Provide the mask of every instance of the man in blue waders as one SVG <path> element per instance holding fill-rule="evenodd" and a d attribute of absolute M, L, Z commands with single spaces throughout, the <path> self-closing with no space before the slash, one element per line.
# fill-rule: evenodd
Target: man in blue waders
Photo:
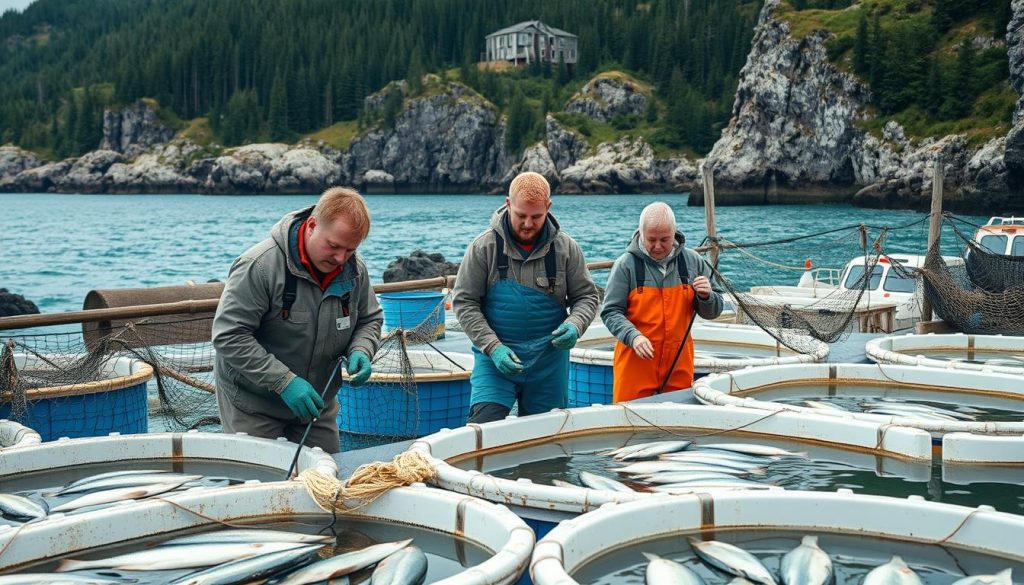
<path fill-rule="evenodd" d="M 599 304 L 598 294 L 579 245 L 560 229 L 558 222 L 549 213 L 551 205 L 550 186 L 542 175 L 527 171 L 517 176 L 511 183 L 505 205 L 493 214 L 490 227 L 470 244 L 459 269 L 453 296 L 453 307 L 460 324 L 474 345 L 474 366 L 471 378 L 472 392 L 468 423 L 482 423 L 505 418 L 518 399 L 520 415 L 529 415 L 565 407 L 567 402 L 569 352 L 596 316 Z"/>

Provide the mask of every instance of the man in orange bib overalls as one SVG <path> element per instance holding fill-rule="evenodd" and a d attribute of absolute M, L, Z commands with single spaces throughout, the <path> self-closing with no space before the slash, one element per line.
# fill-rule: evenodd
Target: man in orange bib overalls
<path fill-rule="evenodd" d="M 686 335 L 691 321 L 697 315 L 709 320 L 721 315 L 723 307 L 722 295 L 712 287 L 713 270 L 700 255 L 684 246 L 685 238 L 677 228 L 674 213 L 666 203 L 656 202 L 647 206 L 641 214 L 640 225 L 623 254 L 616 260 L 607 283 L 601 317 L 610 332 L 617 338 L 613 366 L 613 402 L 620 402 L 653 395 L 661 390 L 670 391 L 689 388 L 693 382 L 694 354 L 692 338 Z M 685 344 L 679 353 L 685 336 Z"/>

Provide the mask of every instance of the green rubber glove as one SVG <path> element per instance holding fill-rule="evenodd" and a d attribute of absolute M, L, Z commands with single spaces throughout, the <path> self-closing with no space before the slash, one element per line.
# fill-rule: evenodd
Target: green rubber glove
<path fill-rule="evenodd" d="M 496 367 L 502 374 L 509 375 L 514 375 L 522 373 L 524 369 L 520 360 L 512 350 L 504 345 L 499 345 L 490 356 Z"/>
<path fill-rule="evenodd" d="M 550 343 L 558 349 L 565 350 L 572 349 L 578 341 L 579 333 L 575 325 L 564 321 L 557 329 L 552 332 L 553 338 Z"/>
<path fill-rule="evenodd" d="M 346 368 L 349 375 L 348 386 L 355 387 L 363 386 L 369 378 L 372 372 L 371 359 L 362 351 L 356 350 L 350 354 Z"/>
<path fill-rule="evenodd" d="M 305 420 L 316 419 L 324 405 L 324 401 L 309 382 L 297 376 L 279 393 L 282 399 L 296 417 Z"/>

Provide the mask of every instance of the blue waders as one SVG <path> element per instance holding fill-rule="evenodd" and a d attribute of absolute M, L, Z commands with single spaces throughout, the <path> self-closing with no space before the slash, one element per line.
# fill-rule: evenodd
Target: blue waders
<path fill-rule="evenodd" d="M 497 235 L 499 281 L 488 290 L 482 305 L 483 314 L 501 342 L 512 350 L 522 361 L 524 372 L 509 376 L 499 372 L 491 359 L 477 348 L 473 348 L 475 360 L 471 380 L 472 390 L 471 405 L 482 403 L 497 403 L 510 409 L 518 398 L 520 415 L 535 414 L 566 407 L 569 359 L 567 350 L 560 350 L 551 345 L 551 332 L 564 322 L 568 311 L 552 296 L 508 278 L 508 259 L 504 251 L 504 239 Z M 549 290 L 553 290 L 555 274 L 555 248 L 552 242 L 545 259 L 545 266 L 549 284 Z"/>

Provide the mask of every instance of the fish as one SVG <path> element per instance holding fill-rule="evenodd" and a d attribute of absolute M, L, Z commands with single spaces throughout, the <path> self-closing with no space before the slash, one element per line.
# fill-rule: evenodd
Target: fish
<path fill-rule="evenodd" d="M 649 487 L 651 491 L 674 494 L 678 494 L 698 492 L 704 492 L 710 490 L 721 490 L 778 489 L 774 486 L 753 482 L 749 484 L 717 483 L 689 483 L 661 484 Z"/>
<path fill-rule="evenodd" d="M 735 577 L 726 584 L 728 585 L 754 585 L 750 581 L 742 577 Z"/>
<path fill-rule="evenodd" d="M 309 561 L 323 545 L 315 544 L 244 558 L 215 566 L 204 570 L 186 575 L 174 581 L 169 585 L 237 585 L 254 581 L 271 576 L 283 570 Z"/>
<path fill-rule="evenodd" d="M 659 460 L 633 463 L 625 467 L 612 469 L 618 473 L 632 475 L 646 475 L 671 471 L 714 472 L 720 472 L 741 475 L 751 474 L 762 475 L 766 473 L 765 467 L 744 468 L 730 467 L 716 464 L 682 460 Z"/>
<path fill-rule="evenodd" d="M 102 559 L 86 560 L 67 559 L 60 562 L 56 568 L 56 572 L 63 572 L 93 569 L 109 569 L 145 571 L 169 570 L 206 567 L 226 563 L 240 559 L 307 546 L 299 543 L 228 543 L 215 545 L 201 544 L 153 548 Z"/>
<path fill-rule="evenodd" d="M 52 495 L 62 496 L 93 491 L 122 488 L 173 482 L 180 480 L 184 483 L 202 478 L 203 475 L 161 474 L 149 474 L 127 475 L 107 478 L 70 487 L 65 488 Z"/>
<path fill-rule="evenodd" d="M 585 471 L 579 472 L 579 480 L 585 486 L 593 489 L 632 493 L 636 491 L 613 479 Z"/>
<path fill-rule="evenodd" d="M 428 567 L 428 561 L 426 556 L 420 548 L 410 545 L 390 555 L 378 563 L 372 574 L 370 581 L 371 585 L 421 585 L 425 580 Z"/>
<path fill-rule="evenodd" d="M 756 469 L 764 469 L 765 463 L 737 460 L 725 457 L 716 457 L 712 455 L 698 454 L 687 457 L 682 454 L 670 454 L 662 456 L 664 461 L 682 462 L 709 465 L 741 471 Z"/>
<path fill-rule="evenodd" d="M 777 585 L 776 580 L 770 572 L 756 557 L 740 548 L 730 544 L 713 540 L 703 542 L 689 536 L 688 541 L 695 552 L 700 559 L 711 566 L 733 575 L 743 577 L 755 583 L 759 583 L 763 585 Z"/>
<path fill-rule="evenodd" d="M 91 493 L 62 504 L 51 509 L 51 512 L 63 512 L 85 507 L 132 499 L 140 499 L 167 492 L 180 487 L 185 481 L 179 480 L 174 482 L 121 488 Z"/>
<path fill-rule="evenodd" d="M 335 540 L 334 536 L 308 534 L 296 532 L 259 529 L 227 529 L 188 535 L 177 538 L 160 543 L 160 546 L 174 546 L 199 544 L 270 542 L 315 543 L 328 544 Z"/>
<path fill-rule="evenodd" d="M 65 489 L 92 482 L 99 481 L 114 477 L 120 477 L 134 475 L 146 475 L 166 473 L 170 473 L 170 470 L 161 470 L 152 469 L 148 470 L 122 470 L 103 473 L 90 476 L 76 480 L 65 485 L 63 489 Z"/>
<path fill-rule="evenodd" d="M 616 459 L 620 459 L 624 456 L 638 451 L 656 448 L 668 444 L 676 444 L 681 442 L 692 443 L 692 441 L 683 441 L 671 440 L 669 441 L 657 441 L 638 443 L 624 446 L 614 450 L 601 453 L 601 455 L 610 456 Z M 686 447 L 682 447 L 684 450 Z"/>
<path fill-rule="evenodd" d="M 557 479 L 553 479 L 551 482 L 553 486 L 565 488 L 571 488 L 580 489 L 581 486 L 562 480 Z"/>
<path fill-rule="evenodd" d="M 833 403 L 810 400 L 805 400 L 804 405 L 811 408 L 827 411 L 848 412 L 847 410 Z"/>
<path fill-rule="evenodd" d="M 801 544 L 784 555 L 781 562 L 781 580 L 786 585 L 824 585 L 830 582 L 834 575 L 834 571 L 831 559 L 817 544 L 818 536 L 807 535 L 802 538 Z"/>
<path fill-rule="evenodd" d="M 130 582 L 120 579 L 114 579 L 98 576 L 51 573 L 23 573 L 14 575 L 0 575 L 0 585 L 122 585 Z"/>
<path fill-rule="evenodd" d="M 806 457 L 806 453 L 800 452 L 794 452 L 779 448 L 765 445 L 740 443 L 718 443 L 714 444 L 705 444 L 701 446 L 708 449 L 717 449 L 741 453 L 750 455 L 763 456 L 798 457 Z"/>
<path fill-rule="evenodd" d="M 683 451 L 693 444 L 693 441 L 687 440 L 679 441 L 666 441 L 650 445 L 643 449 L 625 454 L 615 458 L 623 461 L 649 459 L 664 454 Z"/>
<path fill-rule="evenodd" d="M 699 472 L 676 471 L 672 472 L 668 472 L 637 476 L 633 478 L 648 483 L 662 484 L 677 483 L 688 481 L 701 480 L 729 479 L 737 477 L 728 473 L 718 472 Z"/>
<path fill-rule="evenodd" d="M 893 556 L 889 562 L 873 569 L 865 576 L 862 585 L 922 585 L 922 582 L 918 575 L 909 567 L 906 564 L 900 556 Z"/>
<path fill-rule="evenodd" d="M 901 417 L 920 420 L 933 421 L 955 421 L 959 420 L 953 417 L 936 413 L 928 413 L 924 412 L 910 411 L 888 407 L 884 408 L 873 408 L 866 411 L 866 413 L 879 415 Z"/>
<path fill-rule="evenodd" d="M 412 538 L 401 541 L 376 544 L 357 551 L 341 554 L 325 560 L 319 561 L 290 573 L 283 577 L 277 585 L 301 585 L 330 580 L 344 576 L 377 563 L 412 543 Z M 348 582 L 347 577 L 344 582 Z"/>
<path fill-rule="evenodd" d="M 25 520 L 29 521 L 45 518 L 49 511 L 46 502 L 38 502 L 34 500 L 23 496 L 12 494 L 0 493 L 0 515 L 2 515 L 16 520 Z"/>
<path fill-rule="evenodd" d="M 649 560 L 645 573 L 645 585 L 704 585 L 704 580 L 692 570 L 673 560 L 663 558 L 655 554 L 646 552 L 642 554 Z"/>
<path fill-rule="evenodd" d="M 993 575 L 984 575 L 966 576 L 952 583 L 952 585 L 1012 585 L 1012 569 L 1008 568 Z"/>
<path fill-rule="evenodd" d="M 747 486 L 755 488 L 759 488 L 768 485 L 751 480 L 733 477 L 730 478 L 694 479 L 684 481 L 668 483 L 662 485 L 685 486 Z"/>
<path fill-rule="evenodd" d="M 866 402 L 861 402 L 861 407 L 871 410 L 878 409 L 882 409 L 898 411 L 905 411 L 909 413 L 915 413 L 932 414 L 949 417 L 958 420 L 972 421 L 976 420 L 976 416 L 942 408 L 926 405 L 901 402 L 886 401 L 886 402 Z"/>

